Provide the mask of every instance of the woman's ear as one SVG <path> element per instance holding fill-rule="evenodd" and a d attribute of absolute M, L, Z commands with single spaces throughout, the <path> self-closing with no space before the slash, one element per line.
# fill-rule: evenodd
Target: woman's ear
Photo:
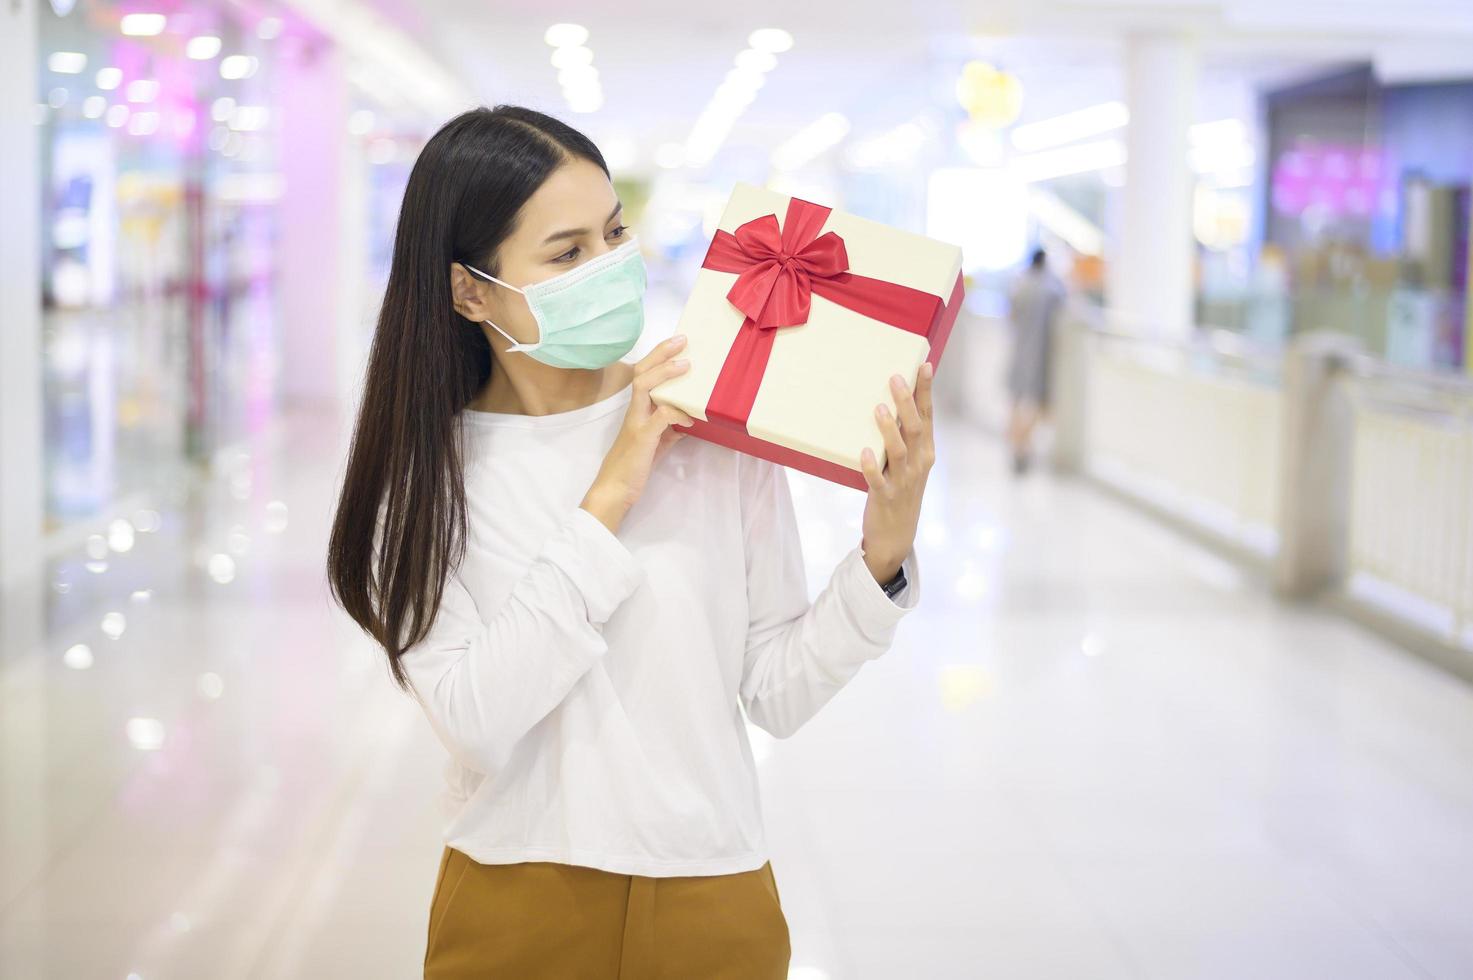
<path fill-rule="evenodd" d="M 473 322 L 480 322 L 492 317 L 485 294 L 486 290 L 485 285 L 468 272 L 459 262 L 452 262 L 450 268 L 452 295 L 452 304 L 457 313 Z"/>

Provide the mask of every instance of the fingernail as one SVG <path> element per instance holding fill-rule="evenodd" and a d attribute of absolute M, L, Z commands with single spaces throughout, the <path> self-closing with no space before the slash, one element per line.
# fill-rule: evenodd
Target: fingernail
<path fill-rule="evenodd" d="M 892 375 L 891 381 L 892 385 L 903 387 L 905 384 L 904 378 L 898 374 Z"/>
<path fill-rule="evenodd" d="M 673 360 L 673 364 L 683 367 L 689 366 L 689 360 L 684 358 L 678 358 Z"/>
<path fill-rule="evenodd" d="M 670 338 L 672 344 L 678 345 L 686 343 L 687 338 L 685 334 L 677 334 Z"/>
<path fill-rule="evenodd" d="M 883 417 L 889 415 L 889 408 L 883 404 L 881 404 L 876 407 L 877 414 Z"/>
<path fill-rule="evenodd" d="M 934 372 L 934 366 L 929 362 L 925 362 L 922 367 L 925 377 L 930 378 Z"/>

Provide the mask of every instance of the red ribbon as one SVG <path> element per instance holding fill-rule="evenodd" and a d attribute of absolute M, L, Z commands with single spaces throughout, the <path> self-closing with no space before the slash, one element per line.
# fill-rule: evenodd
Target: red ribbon
<path fill-rule="evenodd" d="M 744 431 L 767 365 L 777 329 L 807 323 L 813 293 L 860 314 L 925 337 L 945 304 L 941 297 L 914 288 L 850 273 L 844 240 L 833 231 L 817 236 L 832 209 L 791 197 L 781 231 L 775 213 L 748 220 L 733 233 L 717 230 L 701 268 L 739 273 L 726 298 L 745 316 L 707 402 L 706 415 L 712 423 Z"/>

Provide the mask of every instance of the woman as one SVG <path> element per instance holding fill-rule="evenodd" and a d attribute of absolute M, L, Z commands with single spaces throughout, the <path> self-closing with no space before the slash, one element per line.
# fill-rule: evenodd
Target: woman
<path fill-rule="evenodd" d="M 865 456 L 868 491 L 861 541 L 839 564 L 823 594 L 809 605 L 794 510 L 780 468 L 682 435 L 685 414 L 651 403 L 650 388 L 687 370 L 674 337 L 636 364 L 621 363 L 642 330 L 644 268 L 600 152 L 586 137 L 555 119 L 519 106 L 469 111 L 445 125 L 423 149 L 409 178 L 327 561 L 334 597 L 385 649 L 394 679 L 416 697 L 449 755 L 450 819 L 429 918 L 426 977 L 590 977 L 785 978 L 790 940 L 763 837 L 755 768 L 741 711 L 778 738 L 792 734 L 868 661 L 887 650 L 896 624 L 919 598 L 912 542 L 933 452 L 929 368 L 915 388 L 893 384 L 895 409 L 876 407 L 889 458 L 883 473 Z"/>
<path fill-rule="evenodd" d="M 1008 389 L 1012 402 L 1008 433 L 1014 473 L 1020 475 L 1026 471 L 1031 459 L 1033 430 L 1049 406 L 1049 376 L 1055 321 L 1065 298 L 1064 285 L 1047 269 L 1045 252 L 1041 248 L 1034 251 L 1028 269 L 1015 283 L 1010 293 L 1009 316 L 1013 330 L 1013 342 L 1008 374 Z"/>

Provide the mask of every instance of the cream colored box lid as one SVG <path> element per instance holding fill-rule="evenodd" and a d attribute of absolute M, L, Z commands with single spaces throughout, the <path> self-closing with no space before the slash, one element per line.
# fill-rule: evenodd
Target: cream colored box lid
<path fill-rule="evenodd" d="M 853 312 L 814 293 L 808 323 L 777 329 L 770 357 L 746 427 L 749 434 L 858 471 L 860 451 L 868 445 L 884 463 L 883 439 L 872 410 L 877 403 L 893 404 L 887 379 L 897 372 L 912 383 L 931 346 L 925 337 Z M 961 251 L 957 246 L 832 209 L 817 234 L 835 231 L 844 241 L 851 272 L 932 293 L 945 303 L 960 273 Z M 651 395 L 657 403 L 672 404 L 703 421 L 710 395 L 744 317 L 725 297 L 738 274 L 702 268 L 676 328 L 689 338 L 685 355 L 691 362 L 691 371 L 656 388 Z M 730 233 L 753 218 L 773 213 L 784 224 L 790 197 L 746 183 L 737 183 L 717 227 Z"/>

